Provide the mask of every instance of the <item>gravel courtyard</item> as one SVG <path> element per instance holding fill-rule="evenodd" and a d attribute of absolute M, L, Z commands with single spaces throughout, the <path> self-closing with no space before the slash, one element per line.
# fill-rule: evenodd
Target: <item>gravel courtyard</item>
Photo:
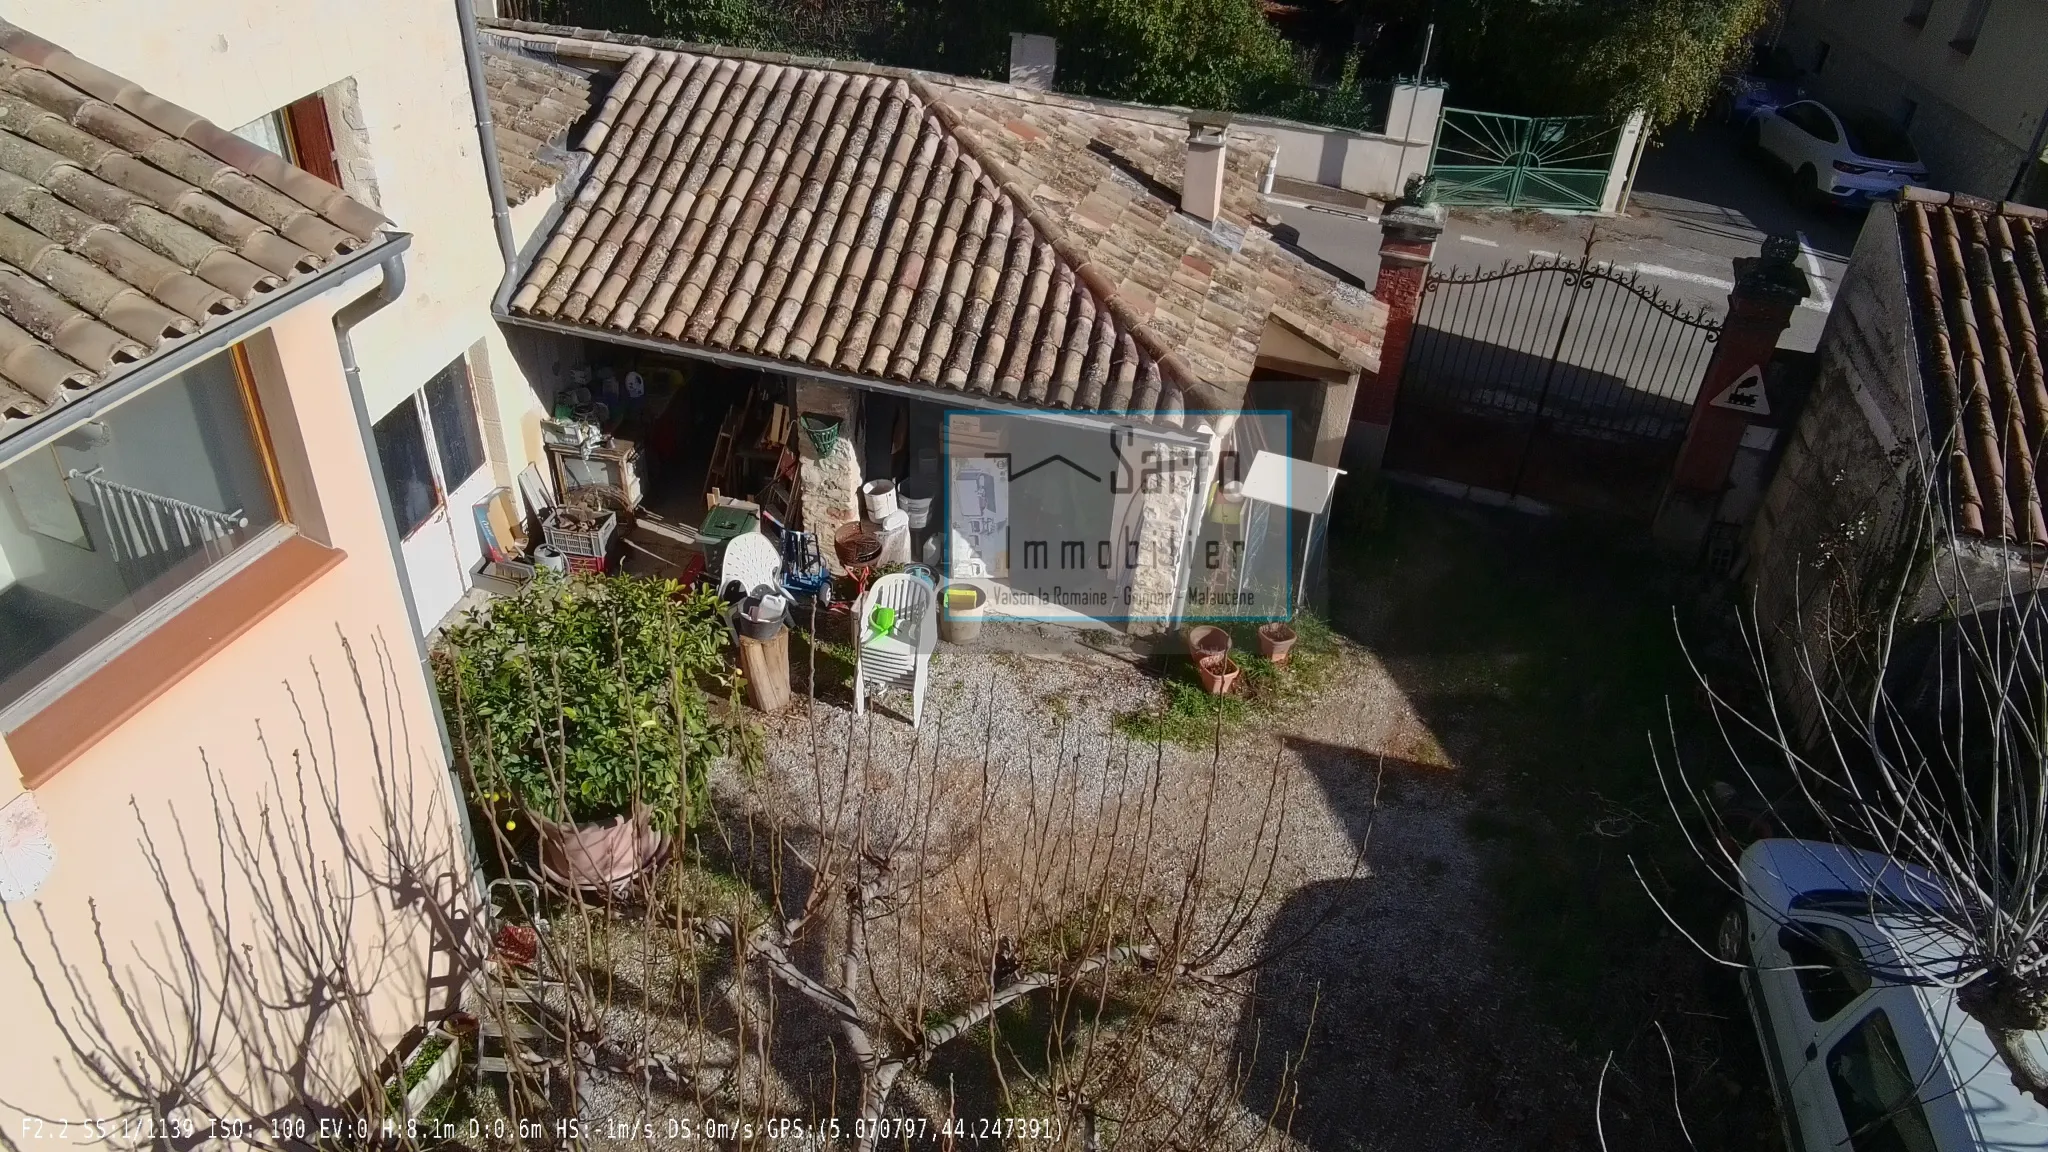
<path fill-rule="evenodd" d="M 1751 1035 L 1734 998 L 1646 896 L 1639 870 L 1667 904 L 1704 925 L 1717 911 L 1710 886 L 1680 850 L 1651 763 L 1667 695 L 1683 710 L 1692 693 L 1672 632 L 1672 606 L 1712 616 L 1711 598 L 1590 526 L 1532 520 L 1399 492 L 1353 494 L 1332 583 L 1337 664 L 1313 697 L 1224 728 L 1217 749 L 1138 743 L 1116 730 L 1117 715 L 1160 705 L 1159 669 L 1101 638 L 992 632 L 974 647 L 942 647 L 920 731 L 907 724 L 908 698 L 885 698 L 856 720 L 831 645 L 820 645 L 816 702 L 802 699 L 807 654 L 797 656 L 798 702 L 769 723 L 768 764 L 754 791 L 796 808 L 836 803 L 952 812 L 956 824 L 1033 803 L 1038 789 L 1068 788 L 1073 820 L 1108 819 L 1120 790 L 1147 779 L 1164 794 L 1162 824 L 1200 820 L 1226 845 L 1276 827 L 1278 844 L 1255 924 L 1224 967 L 1251 970 L 1187 998 L 1165 1029 L 1186 1060 L 1237 1068 L 1242 1126 L 1270 1117 L 1306 1150 L 1596 1148 L 1595 1095 L 1609 1148 L 1769 1147 L 1776 1135 Z M 1164 836 L 1155 850 L 1168 863 L 1187 846 Z M 1271 814 L 1275 778 L 1285 807 Z"/>

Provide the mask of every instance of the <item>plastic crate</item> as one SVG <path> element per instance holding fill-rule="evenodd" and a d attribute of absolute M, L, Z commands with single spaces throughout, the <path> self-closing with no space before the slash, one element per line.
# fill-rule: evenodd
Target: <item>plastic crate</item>
<path fill-rule="evenodd" d="M 573 574 L 601 573 L 605 570 L 606 558 L 602 556 L 565 555 L 569 572 Z"/>
<path fill-rule="evenodd" d="M 545 542 L 574 561 L 579 558 L 595 557 L 600 561 L 607 555 L 611 538 L 617 526 L 617 513 L 606 512 L 597 529 L 588 531 L 562 528 L 555 523 L 560 512 L 551 513 L 542 525 Z"/>

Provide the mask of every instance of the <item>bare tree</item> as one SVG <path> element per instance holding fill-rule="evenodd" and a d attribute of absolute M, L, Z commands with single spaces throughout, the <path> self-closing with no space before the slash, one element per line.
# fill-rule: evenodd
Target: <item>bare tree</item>
<path fill-rule="evenodd" d="M 25 917 L 14 905 L 0 908 L 38 999 L 62 1038 L 63 1050 L 51 1054 L 73 1094 L 72 1108 L 0 1096 L 0 1101 L 51 1131 L 82 1110 L 109 1143 L 164 1150 L 201 1147 L 222 1139 L 255 1148 L 400 1147 L 411 1143 L 386 1108 L 382 1088 L 390 1045 L 407 1023 L 372 1002 L 409 989 L 412 1022 L 446 1010 L 463 975 L 476 967 L 467 872 L 443 784 L 423 789 L 410 757 L 412 722 L 396 704 L 391 656 L 379 639 L 368 671 L 345 635 L 340 641 L 351 679 L 337 690 L 314 667 L 304 682 L 287 684 L 300 724 L 282 743 L 259 727 L 251 734 L 269 764 L 266 785 L 255 794 L 216 771 L 201 748 L 206 819 L 188 808 L 150 813 L 132 799 L 129 805 L 162 915 L 154 933 L 112 931 L 93 906 L 89 942 L 59 932 L 40 903 Z M 343 762 L 339 726 L 359 721 L 370 739 L 372 763 Z M 371 783 L 373 809 L 344 800 L 346 778 Z"/>
<path fill-rule="evenodd" d="M 1955 989 L 1958 1006 L 1983 1026 L 2018 1087 L 2048 1104 L 2048 1070 L 2022 1036 L 2048 1026 L 2048 705 L 2048 614 L 2041 568 L 2014 549 L 1960 531 L 1946 462 L 1957 447 L 1917 430 L 1893 464 L 1896 486 L 1858 496 L 1857 509 L 1803 557 L 1791 615 L 1774 625 L 1751 615 L 1741 630 L 1755 689 L 1746 694 L 1693 663 L 1733 764 L 1771 823 L 1877 853 L 1867 870 L 1868 916 L 1889 947 L 1862 961 L 1880 980 Z M 1733 889 L 1742 829 L 1731 828 L 1713 782 L 1675 753 L 1659 757 L 1659 774 L 1693 849 Z"/>
<path fill-rule="evenodd" d="M 297 733 L 251 732 L 272 767 L 261 795 L 208 768 L 207 821 L 186 810 L 132 813 L 162 905 L 161 929 L 146 948 L 104 929 L 83 943 L 33 910 L 5 909 L 11 937 L 59 1034 L 76 1103 L 109 1121 L 108 1143 L 173 1151 L 230 1135 L 247 1147 L 284 1149 L 580 1147 L 601 1135 L 581 1126 L 633 1116 L 642 1136 L 715 1135 L 762 1147 L 794 1116 L 812 1144 L 867 1150 L 914 1141 L 942 1146 L 1245 1150 L 1284 1145 L 1293 1107 L 1285 1073 L 1268 1115 L 1248 1114 L 1242 1090 L 1255 1057 L 1229 1040 L 1255 972 L 1301 939 L 1261 942 L 1278 899 L 1292 778 L 1280 764 L 1214 753 L 1197 761 L 1063 724 L 1019 760 L 994 755 L 990 715 L 930 714 L 921 733 L 820 708 L 783 729 L 783 747 L 808 742 L 765 772 L 722 772 L 711 803 L 665 862 L 614 890 L 498 888 L 512 899 L 480 903 L 442 790 L 407 758 L 422 722 L 395 705 L 393 662 L 380 643 L 366 668 L 344 638 L 352 680 L 337 688 L 314 672 L 288 685 L 301 715 Z M 488 1036 L 503 1076 L 465 1077 L 458 1104 L 466 1123 L 422 1132 L 395 1113 L 383 1087 L 395 1071 L 390 989 L 413 989 L 411 1021 L 475 1020 L 468 1058 Z M 513 821 L 487 823 L 485 873 L 540 877 L 532 842 Z M 355 723 L 370 734 L 371 764 L 349 755 L 338 732 Z M 489 746 L 469 740 L 459 698 L 449 716 L 459 747 L 486 758 Z M 31 1116 L 64 1111 L 46 1101 L 12 1100 L 0 1085 L 0 1103 Z M 374 805 L 346 801 L 344 780 L 374 778 Z"/>
<path fill-rule="evenodd" d="M 624 892 L 559 894 L 547 936 L 553 971 L 582 973 L 548 1002 L 554 1016 L 581 1021 L 585 1042 L 546 1056 L 589 1097 L 615 1100 L 623 1082 L 644 1117 L 687 1103 L 699 1122 L 809 1114 L 819 1135 L 862 1152 L 909 1137 L 953 1139 L 964 1145 L 1027 1135 L 986 1121 L 1011 1115 L 1081 1148 L 1255 1148 L 1282 1140 L 1288 1116 L 1246 1117 L 1237 1101 L 1246 1070 L 1232 1053 L 1170 1041 L 1194 997 L 1236 1002 L 1265 958 L 1254 948 L 1276 901 L 1274 876 L 1290 799 L 1279 763 L 1235 768 L 1218 752 L 1195 774 L 1175 774 L 1157 748 L 1079 739 L 1068 729 L 1024 763 L 998 763 L 988 752 L 987 730 L 964 732 L 943 712 L 906 750 L 878 750 L 874 723 L 821 718 L 814 710 L 809 759 L 757 777 L 729 776 L 711 816 L 681 859 Z M 1216 818 L 1226 793 L 1249 786 L 1264 789 L 1256 826 L 1227 834 Z M 519 847 L 499 829 L 493 840 L 507 867 L 516 867 Z M 975 760 L 954 756 L 956 742 L 981 751 Z"/>

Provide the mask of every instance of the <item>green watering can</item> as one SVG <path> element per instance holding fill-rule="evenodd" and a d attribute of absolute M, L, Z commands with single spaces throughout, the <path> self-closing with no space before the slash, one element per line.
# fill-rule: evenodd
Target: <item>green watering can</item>
<path fill-rule="evenodd" d="M 870 618 L 871 631 L 868 640 L 873 640 L 892 635 L 897 622 L 897 613 L 894 608 L 886 606 L 876 607 Z"/>

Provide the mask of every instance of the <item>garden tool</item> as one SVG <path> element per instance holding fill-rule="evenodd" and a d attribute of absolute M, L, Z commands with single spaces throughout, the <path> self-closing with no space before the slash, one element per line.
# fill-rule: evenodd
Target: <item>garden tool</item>
<path fill-rule="evenodd" d="M 897 624 L 897 610 L 891 607 L 883 606 L 876 608 L 869 618 L 871 631 L 868 639 L 872 640 L 892 635 Z"/>

